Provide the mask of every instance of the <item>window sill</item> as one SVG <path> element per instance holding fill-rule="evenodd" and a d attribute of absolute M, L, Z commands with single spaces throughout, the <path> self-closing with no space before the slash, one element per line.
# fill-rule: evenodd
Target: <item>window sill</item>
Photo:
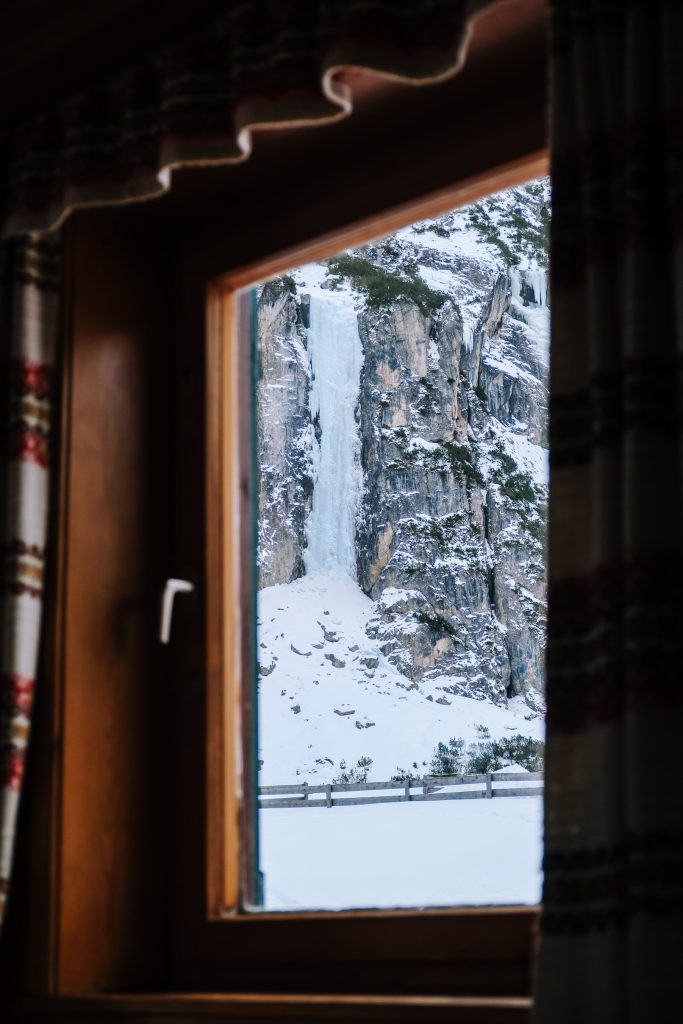
<path fill-rule="evenodd" d="M 200 1019 L 237 1022 L 258 1020 L 267 1022 L 284 1021 L 347 1022 L 354 1023 L 387 1021 L 425 1023 L 447 1021 L 451 1024 L 529 1024 L 532 1001 L 528 998 L 497 998 L 418 996 L 315 995 L 240 993 L 229 994 L 201 993 L 164 993 L 160 994 L 128 994 L 62 997 L 22 1000 L 10 1018 L 10 1024 L 38 1024 L 42 1021 L 59 1024 L 98 1024 L 105 1019 L 125 1017 L 127 1021 L 142 1024 L 172 1020 L 178 1024 L 192 1024 Z"/>

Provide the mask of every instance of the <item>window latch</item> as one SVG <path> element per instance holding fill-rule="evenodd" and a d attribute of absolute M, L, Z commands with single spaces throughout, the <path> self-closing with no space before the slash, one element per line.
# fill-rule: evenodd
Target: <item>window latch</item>
<path fill-rule="evenodd" d="M 163 593 L 161 607 L 160 631 L 159 638 L 160 642 L 164 644 L 168 644 L 170 639 L 174 602 L 176 594 L 183 593 L 190 593 L 194 591 L 194 585 L 191 581 L 174 578 L 169 578 L 166 582 Z"/>

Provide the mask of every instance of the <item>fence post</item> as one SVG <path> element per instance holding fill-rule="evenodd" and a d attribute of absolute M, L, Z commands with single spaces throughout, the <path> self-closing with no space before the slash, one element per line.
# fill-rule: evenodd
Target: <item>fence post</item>
<path fill-rule="evenodd" d="M 308 784 L 306 780 L 303 784 L 302 790 L 303 798 L 304 801 L 308 800 Z"/>
<path fill-rule="evenodd" d="M 488 799 L 492 798 L 493 794 L 492 789 L 492 773 L 487 771 L 486 776 L 486 798 Z"/>
<path fill-rule="evenodd" d="M 326 797 L 326 805 L 328 808 L 332 808 L 332 786 L 327 784 L 325 789 Z"/>
<path fill-rule="evenodd" d="M 406 780 L 404 788 L 404 798 L 406 801 L 410 801 L 410 780 Z"/>

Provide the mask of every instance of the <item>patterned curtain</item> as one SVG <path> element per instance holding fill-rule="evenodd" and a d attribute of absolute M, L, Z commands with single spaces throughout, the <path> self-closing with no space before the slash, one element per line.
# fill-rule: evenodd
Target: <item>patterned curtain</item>
<path fill-rule="evenodd" d="M 342 67 L 359 67 L 422 84 L 453 75 L 463 62 L 471 17 L 493 0 L 253 0 L 223 5 L 220 14 L 200 24 L 181 39 L 110 78 L 88 83 L 87 88 L 15 127 L 8 170 L 9 201 L 0 222 L 1 237 L 56 228 L 74 207 L 129 202 L 157 196 L 170 187 L 172 169 L 177 166 L 237 162 L 249 157 L 252 129 L 338 120 L 351 112 L 351 92 L 334 74 Z"/>
<path fill-rule="evenodd" d="M 147 200 L 168 189 L 173 167 L 239 161 L 249 157 L 251 129 L 320 123 L 346 116 L 351 110 L 351 92 L 334 74 L 344 67 L 359 67 L 420 84 L 455 74 L 463 62 L 471 17 L 494 0 L 249 0 L 225 5 L 210 21 L 205 18 L 182 38 L 108 78 L 88 83 L 87 88 L 14 125 L 2 143 L 0 182 L 6 183 L 0 215 L 3 274 L 0 296 L 0 361 L 8 368 L 2 379 L 7 394 L 3 406 L 9 441 L 1 461 L 0 515 L 3 568 L 0 608 L 1 659 L 0 664 L 0 925 L 6 898 L 38 660 L 48 508 L 51 385 L 59 312 L 59 243 L 47 239 L 75 207 Z"/>
<path fill-rule="evenodd" d="M 682 5 L 679 0 L 554 0 L 552 52 L 553 151 L 550 579 L 548 661 L 548 756 L 546 776 L 545 872 L 536 1019 L 543 1024 L 645 1022 L 678 1001 L 683 907 L 683 827 L 679 789 L 683 719 L 683 129 Z"/>
<path fill-rule="evenodd" d="M 14 836 L 28 740 L 36 676 L 43 605 L 43 585 L 48 519 L 48 501 L 53 372 L 58 325 L 59 293 L 59 244 L 54 241 L 21 240 L 0 245 L 0 351 L 2 355 L 2 413 L 3 437 L 0 518 L 0 556 L 2 560 L 0 590 L 0 922 L 3 915 L 8 890 Z"/>

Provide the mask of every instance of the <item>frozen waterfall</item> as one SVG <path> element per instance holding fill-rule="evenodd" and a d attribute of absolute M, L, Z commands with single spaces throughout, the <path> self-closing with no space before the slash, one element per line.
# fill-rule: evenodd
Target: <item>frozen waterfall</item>
<path fill-rule="evenodd" d="M 313 445 L 313 471 L 314 485 L 311 511 L 307 525 L 307 546 L 304 556 L 307 574 L 341 572 L 356 580 L 355 519 L 361 497 L 363 480 L 360 462 L 360 440 L 355 414 L 359 391 L 363 353 L 355 311 L 341 299 L 312 294 L 310 298 L 310 326 L 308 334 L 308 349 L 311 367 L 310 411 L 319 441 Z"/>
<path fill-rule="evenodd" d="M 534 302 L 539 305 L 544 306 L 547 304 L 547 270 L 537 268 L 532 270 L 527 270 L 526 275 L 527 281 L 532 290 L 534 298 Z"/>
<path fill-rule="evenodd" d="M 533 295 L 533 301 L 536 305 L 547 306 L 548 281 L 547 270 L 540 268 L 529 268 L 521 271 L 516 267 L 511 267 L 509 273 L 512 300 L 522 304 L 521 287 L 523 281 L 530 289 Z"/>

